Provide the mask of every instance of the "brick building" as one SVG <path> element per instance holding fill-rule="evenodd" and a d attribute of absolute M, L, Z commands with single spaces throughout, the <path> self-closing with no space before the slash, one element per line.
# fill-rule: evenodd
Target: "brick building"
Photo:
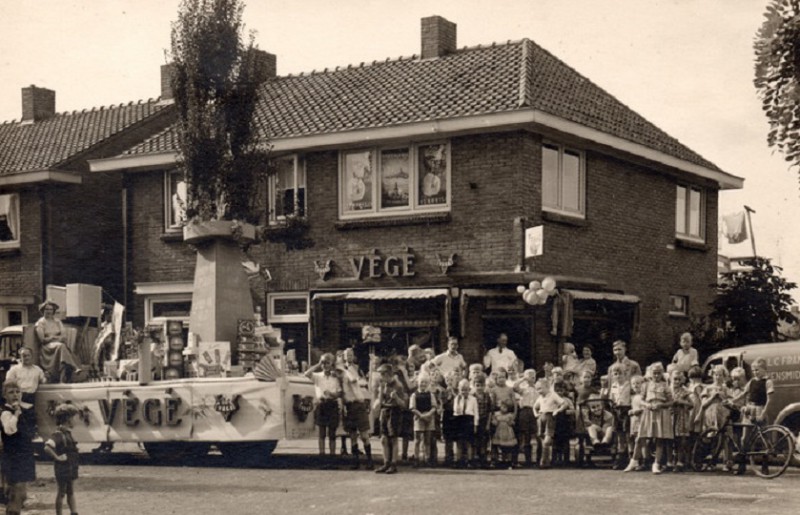
<path fill-rule="evenodd" d="M 717 210 L 719 190 L 742 187 L 742 179 L 726 173 L 649 122 L 529 39 L 457 50 L 455 24 L 436 16 L 422 19 L 421 55 L 287 77 L 274 76 L 264 85 L 259 110 L 263 139 L 272 143 L 278 170 L 265 194 L 264 219 L 270 241 L 253 252 L 270 272 L 271 281 L 254 283 L 255 294 L 265 299 L 268 321 L 280 327 L 302 360 L 306 355 L 306 342 L 327 351 L 360 342 L 363 326 L 381 327 L 383 346 L 432 345 L 439 351 L 447 334 L 459 334 L 467 361 L 476 361 L 502 331 L 510 334 L 510 345 L 529 367 L 557 358 L 563 341 L 593 345 L 601 365 L 611 359 L 610 343 L 619 337 L 631 342 L 631 354 L 640 361 L 670 354 L 690 315 L 707 313 L 717 269 Z M 137 324 L 189 313 L 195 252 L 182 242 L 180 201 L 185 190 L 176 171 L 175 128 L 171 127 L 114 157 L 90 162 L 97 175 L 124 176 L 128 304 Z M 555 277 L 560 294 L 537 308 L 523 303 L 515 287 L 546 276 Z M 524 230 L 543 226 L 543 255 L 525 259 Z"/>
<path fill-rule="evenodd" d="M 31 86 L 22 89 L 22 116 L 20 120 L 0 124 L 0 327 L 31 322 L 38 318 L 37 305 L 43 300 L 46 286 L 80 282 L 102 285 L 112 296 L 122 298 L 123 243 L 121 202 L 122 176 L 90 174 L 87 160 L 115 155 L 173 122 L 174 118 L 158 100 L 66 113 L 55 113 L 55 91 Z"/>

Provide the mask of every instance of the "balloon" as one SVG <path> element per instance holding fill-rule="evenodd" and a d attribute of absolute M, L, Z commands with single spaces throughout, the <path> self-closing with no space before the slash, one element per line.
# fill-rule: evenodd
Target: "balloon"
<path fill-rule="evenodd" d="M 522 297 L 525 302 L 532 305 L 536 303 L 537 299 L 538 299 L 534 291 L 530 290 L 526 290 L 523 294 Z"/>
<path fill-rule="evenodd" d="M 556 282 L 553 278 L 549 277 L 547 277 L 541 282 L 541 287 L 549 293 L 553 292 L 556 287 Z"/>
<path fill-rule="evenodd" d="M 529 289 L 533 291 L 536 291 L 541 288 L 541 284 L 539 281 L 535 281 L 535 280 L 529 283 Z"/>
<path fill-rule="evenodd" d="M 522 294 L 526 291 L 526 287 L 522 285 L 518 285 L 516 289 L 517 293 Z"/>
<path fill-rule="evenodd" d="M 535 294 L 542 302 L 547 300 L 548 296 L 549 298 L 549 294 L 546 290 L 542 289 L 538 289 Z"/>

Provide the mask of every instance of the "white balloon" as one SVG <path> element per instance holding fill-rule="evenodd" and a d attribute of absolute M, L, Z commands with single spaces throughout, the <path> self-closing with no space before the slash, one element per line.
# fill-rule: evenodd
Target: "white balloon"
<path fill-rule="evenodd" d="M 535 293 L 537 297 L 543 301 L 546 301 L 549 296 L 549 294 L 546 290 L 542 289 L 538 289 Z"/>
<path fill-rule="evenodd" d="M 541 283 L 541 287 L 549 293 L 553 292 L 555 290 L 556 286 L 556 282 L 554 279 L 550 277 L 546 277 Z"/>
<path fill-rule="evenodd" d="M 526 287 L 522 285 L 518 285 L 516 289 L 517 293 L 522 294 L 526 291 Z"/>
<path fill-rule="evenodd" d="M 529 282 L 529 289 L 535 291 L 536 291 L 541 288 L 541 283 L 538 281 L 534 281 L 536 280 Z"/>
<path fill-rule="evenodd" d="M 526 290 L 523 294 L 522 296 L 524 301 L 529 304 L 533 305 L 537 302 L 538 298 L 535 293 L 535 292 L 530 290 Z"/>

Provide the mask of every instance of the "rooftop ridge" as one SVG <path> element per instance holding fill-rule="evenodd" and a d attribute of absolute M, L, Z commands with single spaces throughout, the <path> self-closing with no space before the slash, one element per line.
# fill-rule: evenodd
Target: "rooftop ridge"
<path fill-rule="evenodd" d="M 126 102 L 114 103 L 105 105 L 88 107 L 80 109 L 67 110 L 57 112 L 50 118 L 31 124 L 27 124 L 23 126 L 36 125 L 47 122 L 56 118 L 61 118 L 65 117 L 96 112 L 109 111 L 135 105 L 157 104 L 160 100 L 161 96 L 153 98 L 133 100 Z M 0 126 L 16 124 L 19 125 L 22 120 L 12 119 L 10 120 L 0 121 Z"/>
<path fill-rule="evenodd" d="M 457 49 L 453 52 L 440 57 L 425 59 L 421 59 L 419 54 L 402 55 L 395 58 L 387 57 L 384 59 L 377 59 L 370 61 L 362 61 L 357 64 L 340 65 L 333 67 L 326 67 L 319 71 L 316 68 L 309 72 L 305 71 L 279 76 L 274 79 L 275 80 L 304 77 L 328 74 L 354 69 L 397 63 L 405 61 L 417 61 L 419 62 L 445 58 L 449 56 L 476 50 L 484 50 L 497 47 L 517 45 L 529 40 L 528 37 L 516 40 L 508 40 L 504 42 L 493 42 L 489 44 L 478 44 Z"/>

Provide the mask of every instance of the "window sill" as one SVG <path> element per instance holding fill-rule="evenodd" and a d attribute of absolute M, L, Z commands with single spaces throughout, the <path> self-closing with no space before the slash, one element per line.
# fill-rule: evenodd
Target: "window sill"
<path fill-rule="evenodd" d="M 335 222 L 335 226 L 337 230 L 347 230 L 365 228 L 431 224 L 440 223 L 447 223 L 451 221 L 451 216 L 449 212 L 431 213 L 415 214 L 404 216 L 365 218 L 353 220 L 340 220 Z"/>
<path fill-rule="evenodd" d="M 543 220 L 570 225 L 580 227 L 584 227 L 589 224 L 585 218 L 573 216 L 544 210 L 541 212 Z"/>
<path fill-rule="evenodd" d="M 165 232 L 160 236 L 161 241 L 166 242 L 184 242 L 184 236 L 182 231 L 168 231 L 170 232 Z"/>
<path fill-rule="evenodd" d="M 691 250 L 704 251 L 708 251 L 710 247 L 704 242 L 687 239 L 679 237 L 676 237 L 675 242 L 676 242 L 676 246 Z"/>
<path fill-rule="evenodd" d="M 10 245 L 6 246 L 0 246 L 0 256 L 10 256 L 17 255 L 21 253 L 20 247 L 18 244 L 13 246 Z"/>
<path fill-rule="evenodd" d="M 685 313 L 669 312 L 668 315 L 671 318 L 687 319 L 689 318 L 688 314 Z"/>

